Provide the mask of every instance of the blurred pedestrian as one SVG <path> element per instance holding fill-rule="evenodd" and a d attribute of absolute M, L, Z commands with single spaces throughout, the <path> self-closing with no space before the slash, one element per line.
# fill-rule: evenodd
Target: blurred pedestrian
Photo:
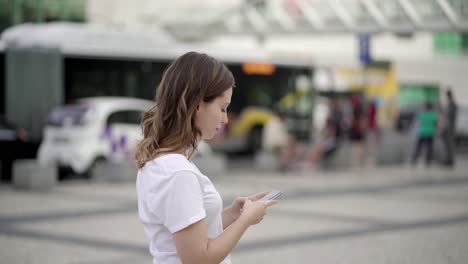
<path fill-rule="evenodd" d="M 365 151 L 365 142 L 366 136 L 367 122 L 361 100 L 358 95 L 354 95 L 351 100 L 352 102 L 352 113 L 349 130 L 349 137 L 351 144 L 352 157 L 354 166 L 357 165 L 362 167 L 364 165 Z"/>
<path fill-rule="evenodd" d="M 331 118 L 327 118 L 325 126 L 321 137 L 317 143 L 312 147 L 307 156 L 307 161 L 311 163 L 311 165 L 316 165 L 316 163 L 324 159 L 330 158 L 335 153 L 339 146 L 339 141 L 337 135 L 337 131 L 336 122 Z"/>
<path fill-rule="evenodd" d="M 323 130 L 322 130 L 318 139 L 316 143 L 312 145 L 306 154 L 305 161 L 302 162 L 301 166 L 305 169 L 310 167 L 314 167 L 319 162 L 331 158 L 338 149 L 340 144 L 341 140 L 343 121 L 343 115 L 339 103 L 338 99 L 330 99 L 328 106 L 328 113 Z"/>
<path fill-rule="evenodd" d="M 286 142 L 287 143 L 281 147 L 280 152 L 280 170 L 284 172 L 290 170 L 288 169 L 297 168 L 298 162 L 300 162 L 303 155 L 304 149 L 304 147 L 300 144 L 296 138 L 293 133 L 287 133 Z"/>
<path fill-rule="evenodd" d="M 247 197 L 235 199 L 231 206 L 223 210 L 221 197 L 209 178 L 199 171 L 190 160 L 196 150 L 200 140 L 210 140 L 227 122 L 227 108 L 231 100 L 234 83 L 232 74 L 225 65 L 205 54 L 190 52 L 178 58 L 167 68 L 157 89 L 154 107 L 142 116 L 143 139 L 137 146 L 136 158 L 139 169 L 136 184 L 138 200 L 138 214 L 150 243 L 149 250 L 153 257 L 153 263 L 231 263 L 230 253 L 249 226 L 260 223 L 266 213 L 266 209 L 277 201 L 258 201 L 267 193 L 260 193 Z"/>
<path fill-rule="evenodd" d="M 432 163 L 433 153 L 434 137 L 437 130 L 437 126 L 438 120 L 437 115 L 433 107 L 432 103 L 429 102 L 424 105 L 423 110 L 417 114 L 417 120 L 418 124 L 416 146 L 415 146 L 411 161 L 414 166 L 418 159 L 423 148 L 424 148 L 426 152 L 425 161 L 426 166 L 428 166 Z"/>
<path fill-rule="evenodd" d="M 295 155 L 289 155 L 291 144 L 289 144 L 290 139 L 289 139 L 291 135 L 289 135 L 286 122 L 286 115 L 279 111 L 278 115 L 274 115 L 270 117 L 268 121 L 265 125 L 262 131 L 262 153 L 267 154 L 279 159 L 280 163 L 280 169 L 288 169 L 289 163 L 293 161 Z M 285 152 L 288 153 L 286 156 Z"/>
<path fill-rule="evenodd" d="M 455 137 L 457 112 L 458 108 L 453 96 L 452 92 L 449 87 L 446 92 L 447 103 L 445 109 L 443 117 L 444 121 L 441 133 L 442 137 L 442 141 L 444 146 L 445 158 L 444 156 L 443 164 L 449 167 L 453 167 L 455 163 L 454 143 Z"/>
<path fill-rule="evenodd" d="M 375 165 L 377 152 L 378 152 L 378 147 L 381 136 L 377 118 L 378 114 L 377 100 L 375 99 L 369 102 L 367 110 L 367 137 L 366 135 L 367 141 L 366 143 L 367 147 L 367 158 L 371 165 Z"/>

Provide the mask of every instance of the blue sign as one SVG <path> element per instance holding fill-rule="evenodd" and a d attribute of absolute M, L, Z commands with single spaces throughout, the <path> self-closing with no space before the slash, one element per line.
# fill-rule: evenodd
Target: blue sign
<path fill-rule="evenodd" d="M 359 58 L 362 64 L 367 65 L 371 63 L 372 61 L 370 48 L 370 44 L 371 38 L 370 34 L 360 34 L 359 37 Z"/>

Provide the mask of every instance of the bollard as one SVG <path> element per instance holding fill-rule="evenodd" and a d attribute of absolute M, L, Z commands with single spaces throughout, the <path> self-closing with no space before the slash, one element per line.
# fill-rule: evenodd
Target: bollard
<path fill-rule="evenodd" d="M 217 175 L 225 173 L 226 169 L 226 159 L 224 155 L 218 154 L 211 154 L 209 155 L 199 155 L 193 158 L 193 162 L 202 173 L 210 177 L 214 177 Z"/>
<path fill-rule="evenodd" d="M 13 165 L 13 183 L 14 187 L 19 189 L 34 190 L 46 190 L 56 186 L 57 182 L 57 167 L 48 165 L 43 165 L 39 164 L 37 160 L 33 159 L 26 159 L 24 160 L 16 160 Z"/>
<path fill-rule="evenodd" d="M 279 155 L 272 151 L 262 150 L 255 154 L 255 159 L 254 157 L 255 163 L 257 168 L 261 170 L 271 170 L 275 171 L 280 169 L 281 164 L 278 156 Z"/>
<path fill-rule="evenodd" d="M 97 163 L 91 172 L 93 180 L 99 181 L 110 182 L 127 182 L 136 180 L 137 170 L 135 162 L 130 160 L 121 160 L 117 161 L 104 161 Z"/>

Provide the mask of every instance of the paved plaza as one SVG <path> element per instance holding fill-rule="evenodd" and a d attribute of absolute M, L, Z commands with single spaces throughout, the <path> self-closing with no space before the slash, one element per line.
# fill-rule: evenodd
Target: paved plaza
<path fill-rule="evenodd" d="M 459 166 L 453 170 L 397 167 L 361 170 L 352 170 L 325 172 L 296 172 L 282 173 L 239 168 L 211 178 L 224 198 L 226 205 L 237 195 L 245 195 L 274 188 L 282 189 L 288 194 L 279 204 L 271 208 L 261 224 L 250 228 L 232 254 L 233 262 L 246 264 L 277 263 L 373 263 L 409 263 L 468 263 L 468 166 Z M 136 212 L 136 198 L 134 182 L 114 183 L 73 180 L 59 183 L 57 187 L 49 191 L 19 191 L 6 184 L 0 185 L 0 263 L 17 264 L 21 263 L 82 264 L 152 263 L 152 259 L 147 249 L 148 245 Z"/>

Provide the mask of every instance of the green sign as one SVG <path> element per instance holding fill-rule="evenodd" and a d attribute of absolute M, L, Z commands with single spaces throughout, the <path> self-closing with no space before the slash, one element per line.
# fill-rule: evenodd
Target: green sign
<path fill-rule="evenodd" d="M 460 55 L 464 52 L 468 52 L 468 34 L 464 33 L 454 32 L 439 32 L 434 34 L 434 49 L 436 53 L 443 54 L 451 54 Z"/>

